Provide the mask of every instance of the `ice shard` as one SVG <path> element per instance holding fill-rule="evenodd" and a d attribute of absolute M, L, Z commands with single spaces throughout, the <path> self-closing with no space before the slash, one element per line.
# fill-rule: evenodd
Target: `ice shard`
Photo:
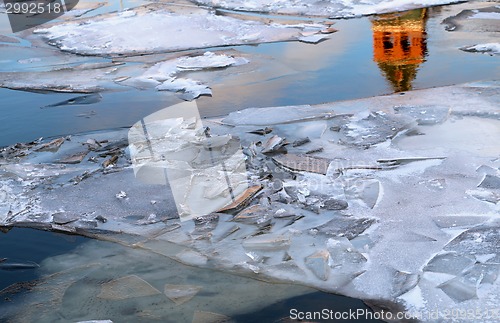
<path fill-rule="evenodd" d="M 310 255 L 305 259 L 305 263 L 308 268 L 320 279 L 325 281 L 329 279 L 330 271 L 329 263 L 330 255 L 327 250 L 322 250 Z"/>

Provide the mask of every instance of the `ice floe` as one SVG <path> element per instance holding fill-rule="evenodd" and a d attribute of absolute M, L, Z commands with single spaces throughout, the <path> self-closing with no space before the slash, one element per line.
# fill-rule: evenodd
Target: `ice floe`
<path fill-rule="evenodd" d="M 500 43 L 487 43 L 483 44 L 478 44 L 470 46 L 461 47 L 460 49 L 464 51 L 471 52 L 490 53 L 488 54 L 495 55 L 500 55 Z"/>
<path fill-rule="evenodd" d="M 78 96 L 59 102 L 47 105 L 40 108 L 49 108 L 73 105 L 81 105 L 94 104 L 101 101 L 102 96 L 99 92 L 117 90 L 125 90 L 131 87 L 141 89 L 155 89 L 159 91 L 168 91 L 177 93 L 179 97 L 187 101 L 193 100 L 201 95 L 211 95 L 211 90 L 208 84 L 189 78 L 189 73 L 204 71 L 208 73 L 215 70 L 247 64 L 249 60 L 238 55 L 237 51 L 212 52 L 208 51 L 204 53 L 193 53 L 175 58 L 166 59 L 152 65 L 148 64 L 129 66 L 122 62 L 70 65 L 47 71 L 33 72 L 0 72 L 0 86 L 12 89 L 23 90 L 33 90 L 78 93 L 90 93 L 92 94 Z"/>
<path fill-rule="evenodd" d="M 258 0 L 245 1 L 239 0 L 194 0 L 196 3 L 213 7 L 247 11 L 295 15 L 307 15 L 337 18 L 353 17 L 357 16 L 399 11 L 403 11 L 417 8 L 461 2 L 457 0 L 402 0 L 398 1 L 384 0 L 357 1 L 349 0 L 345 1 L 337 0 L 317 1 L 319 0 L 296 1 L 284 0 L 274 1 L 270 4 L 268 1 Z"/>
<path fill-rule="evenodd" d="M 222 120 L 203 120 L 183 102 L 183 109 L 172 107 L 143 118 L 133 128 L 73 135 L 70 140 L 54 138 L 15 145 L 1 149 L 0 178 L 1 196 L 7 203 L 0 204 L 0 222 L 3 227 L 26 226 L 111 240 L 133 248 L 147 250 L 192 266 L 228 272 L 272 282 L 291 282 L 363 299 L 391 311 L 413 310 L 431 311 L 437 306 L 447 309 L 491 308 L 499 302 L 498 202 L 489 198 L 498 194 L 499 147 L 484 138 L 497 138 L 499 121 L 482 112 L 498 112 L 499 84 L 493 81 L 408 92 L 404 94 L 325 104 L 320 106 L 249 109 L 233 113 Z M 203 291 L 198 283 L 163 282 L 155 284 L 137 275 L 126 273 L 98 284 L 93 299 L 126 300 L 123 295 L 140 299 L 161 297 L 171 303 L 194 302 Z M 309 147 L 323 147 L 315 156 L 302 154 Z M 464 119 L 481 137 L 468 135 Z M 127 291 L 126 284 L 135 286 L 133 293 Z M 420 135 L 411 135 L 410 129 L 417 129 Z M 53 297 L 56 302 L 61 295 L 59 290 Z M 189 61 L 186 68 L 200 65 Z M 70 288 L 68 282 L 57 287 Z"/>
<path fill-rule="evenodd" d="M 257 21 L 249 21 L 216 14 L 210 10 L 191 6 L 187 7 L 163 4 L 151 4 L 122 12 L 107 14 L 81 20 L 57 24 L 51 27 L 35 29 L 34 33 L 43 36 L 48 42 L 64 51 L 85 55 L 139 55 L 149 53 L 168 52 L 219 46 L 259 43 L 292 40 L 297 40 L 303 36 L 301 33 L 305 25 L 293 25 L 267 24 Z M 316 29 L 315 33 L 319 33 L 325 27 L 320 25 Z"/>

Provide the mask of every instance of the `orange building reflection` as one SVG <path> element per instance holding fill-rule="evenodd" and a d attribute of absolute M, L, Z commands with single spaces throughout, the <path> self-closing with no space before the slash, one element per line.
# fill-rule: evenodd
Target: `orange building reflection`
<path fill-rule="evenodd" d="M 425 28 L 427 16 L 425 8 L 408 11 L 403 13 L 385 14 L 372 18 L 373 43 L 374 53 L 374 60 L 390 82 L 396 92 L 406 91 L 411 90 L 412 86 L 411 82 L 415 79 L 419 65 L 424 61 L 427 54 L 426 41 L 426 33 Z"/>

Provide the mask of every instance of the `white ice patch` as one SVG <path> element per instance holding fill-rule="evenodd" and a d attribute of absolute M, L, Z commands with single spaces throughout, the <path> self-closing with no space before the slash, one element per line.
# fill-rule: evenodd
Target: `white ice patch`
<path fill-rule="evenodd" d="M 124 82 L 137 85 L 142 85 L 146 87 L 154 87 L 160 91 L 183 92 L 187 95 L 184 99 L 191 100 L 203 95 L 211 95 L 211 91 L 209 87 L 198 81 L 187 78 L 178 77 L 178 74 L 185 71 L 197 71 L 207 69 L 223 68 L 231 66 L 236 66 L 245 64 L 249 62 L 246 58 L 234 57 L 222 54 L 216 54 L 212 52 L 205 52 L 203 55 L 191 57 L 182 57 L 158 63 L 151 67 L 142 75 L 133 79 Z"/>
<path fill-rule="evenodd" d="M 291 0 L 279 0 L 270 2 L 265 0 L 255 0 L 251 1 L 243 0 L 228 0 L 224 1 L 216 0 L 195 0 L 200 4 L 231 9 L 285 14 L 323 16 L 328 16 L 338 18 L 375 14 L 379 13 L 400 11 L 431 6 L 460 2 L 460 0 L 400 0 L 396 1 L 390 0 L 368 0 L 364 1 L 354 0 L 324 0 L 326 1 L 310 0 L 297 1 Z"/>
<path fill-rule="evenodd" d="M 216 15 L 211 11 L 200 8 L 190 8 L 188 13 L 184 7 L 177 7 L 160 4 L 151 4 L 124 12 L 107 14 L 85 19 L 57 24 L 49 28 L 40 28 L 35 30 L 34 34 L 42 34 L 50 44 L 54 45 L 63 50 L 86 55 L 138 55 L 148 53 L 169 52 L 200 48 L 220 46 L 281 41 L 298 39 L 301 35 L 301 28 L 285 28 L 279 25 L 270 25 L 255 21 L 240 20 L 235 18 Z"/>
<path fill-rule="evenodd" d="M 244 58 L 237 58 L 225 55 L 218 55 L 212 52 L 205 52 L 203 56 L 189 57 L 183 57 L 178 59 L 176 65 L 178 70 L 190 70 L 194 71 L 198 70 L 214 68 L 221 68 L 231 66 L 235 66 L 242 65 L 248 63 L 248 60 Z"/>
<path fill-rule="evenodd" d="M 467 46 L 459 49 L 469 52 L 476 52 L 489 53 L 497 55 L 500 55 L 500 43 L 487 43 L 483 44 L 479 44 L 471 46 Z"/>
<path fill-rule="evenodd" d="M 473 15 L 474 16 L 468 17 L 471 19 L 492 19 L 496 20 L 500 19 L 500 13 L 498 12 L 478 12 Z"/>
<path fill-rule="evenodd" d="M 432 6 L 448 4 L 452 3 L 463 2 L 460 0 L 400 0 L 396 1 L 390 0 L 378 0 L 364 1 L 360 3 L 355 0 L 346 0 L 348 7 L 352 8 L 351 11 L 353 16 L 376 14 L 391 12 L 401 11 Z"/>

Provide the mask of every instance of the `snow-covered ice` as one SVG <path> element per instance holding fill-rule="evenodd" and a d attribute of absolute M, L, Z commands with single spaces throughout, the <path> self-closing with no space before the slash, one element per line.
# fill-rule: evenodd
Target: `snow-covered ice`
<path fill-rule="evenodd" d="M 306 26 L 296 25 L 288 26 L 275 23 L 267 24 L 257 21 L 250 21 L 227 16 L 217 15 L 212 11 L 204 8 L 186 7 L 163 4 L 151 4 L 118 13 L 112 13 L 75 21 L 56 24 L 52 27 L 35 29 L 34 33 L 43 36 L 48 42 L 64 51 L 85 55 L 139 55 L 149 53 L 168 52 L 219 46 L 260 43 L 293 40 L 297 40 L 302 37 L 301 32 Z M 316 30 L 318 34 L 323 29 L 320 25 Z"/>
<path fill-rule="evenodd" d="M 205 85 L 198 81 L 177 76 L 183 72 L 206 70 L 236 66 L 246 64 L 250 61 L 242 57 L 234 57 L 223 54 L 218 54 L 208 51 L 202 55 L 194 56 L 183 56 L 179 58 L 158 63 L 149 68 L 140 76 L 123 81 L 122 84 L 134 86 L 138 84 L 142 87 L 150 85 L 160 91 L 183 92 L 185 100 L 191 100 L 203 95 L 212 95 L 209 86 Z"/>
<path fill-rule="evenodd" d="M 193 0 L 199 4 L 221 8 L 249 11 L 281 14 L 321 16 L 326 17 L 341 18 L 408 10 L 417 8 L 461 2 L 460 0 L 400 0 L 396 1 L 386 0 L 372 0 L 366 1 L 344 0 L 329 0 L 325 1 L 313 0 L 298 1 L 284 0 L 273 1 L 272 3 L 262 0 L 252 0 L 248 1 L 238 0 Z"/>

